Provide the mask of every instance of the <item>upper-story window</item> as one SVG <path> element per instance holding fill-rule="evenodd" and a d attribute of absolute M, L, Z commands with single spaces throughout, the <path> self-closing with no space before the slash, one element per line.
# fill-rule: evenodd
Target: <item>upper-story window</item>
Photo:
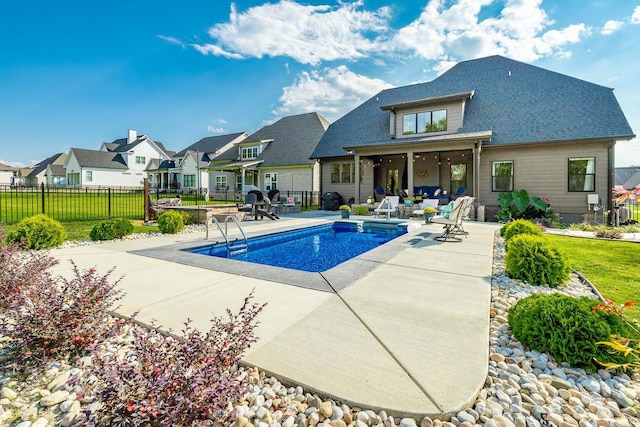
<path fill-rule="evenodd" d="M 243 147 L 241 153 L 241 157 L 243 160 L 250 159 L 254 159 L 258 157 L 258 148 L 257 146 L 255 147 Z"/>
<path fill-rule="evenodd" d="M 144 156 L 136 156 L 135 159 L 135 163 L 138 164 L 145 164 L 146 162 L 146 157 Z"/>
<path fill-rule="evenodd" d="M 436 111 L 431 111 L 412 113 L 403 115 L 403 135 L 409 135 L 419 133 L 439 132 L 447 130 L 447 110 L 434 110 Z"/>

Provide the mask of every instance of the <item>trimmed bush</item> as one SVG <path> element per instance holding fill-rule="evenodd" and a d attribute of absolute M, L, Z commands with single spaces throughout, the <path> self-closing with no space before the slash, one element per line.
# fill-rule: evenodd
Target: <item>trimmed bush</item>
<path fill-rule="evenodd" d="M 186 225 L 190 225 L 195 224 L 196 220 L 196 218 L 195 216 L 184 211 L 179 211 L 180 215 L 181 214 L 183 221 L 184 224 Z"/>
<path fill-rule="evenodd" d="M 90 232 L 90 238 L 95 241 L 109 240 L 121 238 L 132 233 L 133 231 L 133 226 L 130 221 L 121 218 L 119 219 L 113 219 L 105 221 L 93 227 L 93 228 Z"/>
<path fill-rule="evenodd" d="M 183 216 L 178 212 L 169 210 L 163 212 L 158 216 L 157 221 L 159 229 L 161 233 L 170 234 L 176 234 L 184 229 L 184 225 Z"/>
<path fill-rule="evenodd" d="M 542 236 L 538 236 L 526 234 L 520 234 L 510 239 L 509 244 L 509 249 L 506 254 L 505 259 L 506 268 L 505 271 L 508 277 L 522 280 L 533 285 L 542 285 L 547 284 L 551 287 L 559 286 L 568 280 L 570 269 L 565 256 L 553 245 Z"/>
<path fill-rule="evenodd" d="M 359 216 L 365 215 L 369 215 L 370 213 L 369 209 L 365 206 L 356 206 L 354 211 L 354 215 L 361 215 Z"/>
<path fill-rule="evenodd" d="M 7 233 L 6 242 L 10 243 L 14 242 L 19 244 L 22 249 L 48 249 L 61 245 L 67 238 L 67 234 L 60 222 L 53 219 L 43 214 L 38 214 L 22 220 Z"/>
<path fill-rule="evenodd" d="M 523 234 L 528 234 L 533 235 L 542 236 L 543 234 L 539 227 L 528 220 L 522 219 L 517 219 L 519 220 L 512 221 L 506 224 L 501 228 L 500 233 L 505 239 L 505 247 L 508 251 L 508 243 L 511 238 L 518 235 Z"/>
<path fill-rule="evenodd" d="M 514 336 L 526 347 L 541 352 L 548 352 L 559 362 L 565 362 L 577 367 L 581 367 L 591 370 L 595 369 L 594 358 L 601 360 L 611 360 L 611 356 L 605 349 L 595 344 L 600 341 L 611 341 L 611 333 L 619 333 L 624 329 L 621 320 L 614 315 L 592 310 L 599 302 L 587 297 L 576 298 L 557 293 L 552 294 L 533 294 L 517 302 L 509 311 L 508 318 L 509 324 Z"/>

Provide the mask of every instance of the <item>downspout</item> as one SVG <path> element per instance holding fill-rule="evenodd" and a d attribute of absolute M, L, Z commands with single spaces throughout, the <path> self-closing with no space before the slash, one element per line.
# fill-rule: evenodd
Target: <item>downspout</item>
<path fill-rule="evenodd" d="M 357 203 L 361 203 L 360 196 L 360 182 L 361 178 L 360 173 L 360 156 L 357 154 L 354 155 L 354 159 L 355 177 L 355 192 L 354 197 L 357 202 Z"/>

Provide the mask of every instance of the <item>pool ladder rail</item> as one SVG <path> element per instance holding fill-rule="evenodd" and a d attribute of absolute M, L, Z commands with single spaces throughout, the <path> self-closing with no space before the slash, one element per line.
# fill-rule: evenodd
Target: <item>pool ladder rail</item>
<path fill-rule="evenodd" d="M 208 240 L 209 234 L 209 223 L 211 222 L 215 223 L 218 229 L 222 235 L 225 241 L 227 254 L 227 258 L 236 255 L 248 252 L 248 247 L 247 238 L 236 217 L 232 215 L 225 216 L 224 225 L 224 231 L 218 220 L 213 216 L 208 217 L 205 222 L 206 235 L 205 239 Z M 228 224 L 230 221 L 234 222 L 238 228 L 242 236 L 242 240 L 237 238 L 231 241 L 228 239 Z M 211 252 L 213 248 L 213 244 L 209 250 Z"/>

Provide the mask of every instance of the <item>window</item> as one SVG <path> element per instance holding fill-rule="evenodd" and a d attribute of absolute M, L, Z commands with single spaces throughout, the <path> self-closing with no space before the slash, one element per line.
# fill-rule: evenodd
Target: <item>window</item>
<path fill-rule="evenodd" d="M 92 182 L 92 171 L 85 171 L 85 178 L 86 182 Z"/>
<path fill-rule="evenodd" d="M 184 175 L 183 179 L 184 185 L 184 187 L 195 187 L 195 181 L 196 175 L 194 174 L 190 175 Z"/>
<path fill-rule="evenodd" d="M 403 115 L 403 135 L 409 135 L 419 133 L 439 132 L 447 130 L 447 110 L 437 110 L 435 111 L 422 112 L 407 114 Z"/>
<path fill-rule="evenodd" d="M 354 183 L 354 163 L 336 163 L 331 165 L 331 183 Z"/>
<path fill-rule="evenodd" d="M 264 177 L 265 189 L 265 190 L 269 191 L 270 190 L 276 190 L 277 188 L 277 173 L 265 173 Z"/>
<path fill-rule="evenodd" d="M 236 189 L 238 190 L 242 190 L 242 174 L 237 174 L 236 177 Z"/>
<path fill-rule="evenodd" d="M 80 183 L 80 173 L 78 172 L 74 173 L 68 173 L 67 176 L 67 184 L 70 185 L 79 185 Z"/>
<path fill-rule="evenodd" d="M 135 159 L 135 163 L 138 164 L 143 164 L 143 166 L 146 162 L 146 157 L 144 156 L 136 156 Z"/>
<path fill-rule="evenodd" d="M 216 189 L 227 189 L 227 176 L 223 175 L 218 175 L 216 176 L 215 177 L 215 183 Z"/>
<path fill-rule="evenodd" d="M 514 172 L 513 161 L 496 161 L 492 163 L 492 191 L 497 192 L 508 192 L 514 190 L 514 182 L 513 178 Z"/>
<path fill-rule="evenodd" d="M 258 147 L 244 147 L 243 149 L 242 147 L 241 158 L 244 160 L 249 159 L 253 159 L 257 158 L 258 154 Z"/>
<path fill-rule="evenodd" d="M 588 158 L 570 158 L 568 168 L 568 192 L 591 192 L 595 191 L 595 158 L 592 157 Z"/>
<path fill-rule="evenodd" d="M 467 164 L 451 164 L 451 177 L 450 188 L 452 193 L 456 191 L 460 186 L 467 186 Z"/>

